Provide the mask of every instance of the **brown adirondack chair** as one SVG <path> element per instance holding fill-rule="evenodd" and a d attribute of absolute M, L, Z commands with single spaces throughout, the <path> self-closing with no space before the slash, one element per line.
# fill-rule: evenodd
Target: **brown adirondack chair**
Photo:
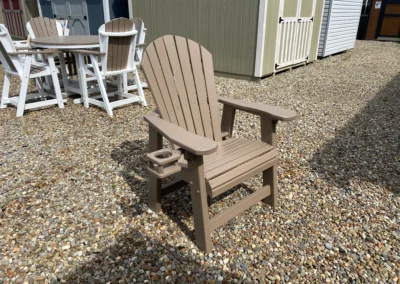
<path fill-rule="evenodd" d="M 161 208 L 161 197 L 186 184 L 190 185 L 192 205 L 194 218 L 196 243 L 198 247 L 206 252 L 211 251 L 211 232 L 245 210 L 261 200 L 274 207 L 278 207 L 277 194 L 277 175 L 278 153 L 276 149 L 276 125 L 279 120 L 286 121 L 296 119 L 296 113 L 282 108 L 216 96 L 212 59 L 211 54 L 196 42 L 181 37 L 168 35 L 160 38 L 151 43 L 144 52 L 142 67 L 158 108 L 159 115 L 147 115 L 143 118 L 149 123 L 149 193 L 149 208 L 158 213 Z M 263 173 L 263 187 L 211 219 L 208 216 L 207 194 L 213 198 L 259 173 Z M 236 109 L 260 116 L 261 121 L 261 141 L 231 138 Z M 178 178 L 176 182 L 162 187 L 162 177 L 173 176 Z M 162 137 L 170 141 L 175 149 L 162 149 Z M 218 112 L 217 102 L 223 103 L 223 114 L 221 123 Z"/>

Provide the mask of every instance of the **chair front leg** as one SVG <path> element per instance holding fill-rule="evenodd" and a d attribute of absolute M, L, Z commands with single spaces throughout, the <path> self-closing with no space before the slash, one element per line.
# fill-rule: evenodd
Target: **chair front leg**
<path fill-rule="evenodd" d="M 278 200 L 278 193 L 277 170 L 277 163 L 274 166 L 264 171 L 263 172 L 263 186 L 270 185 L 271 193 L 267 198 L 263 199 L 263 202 L 269 205 L 275 209 L 279 207 Z M 261 116 L 261 140 L 271 145 L 276 148 L 277 144 L 276 139 L 276 129 L 277 121 L 274 121 L 265 116 Z"/>
<path fill-rule="evenodd" d="M 187 169 L 190 186 L 191 194 L 192 206 L 194 221 L 195 229 L 196 245 L 202 250 L 207 253 L 211 251 L 211 234 L 209 225 L 207 196 L 204 172 L 203 156 L 197 156 L 190 154 L 187 155 L 188 165 L 188 169 Z"/>
<path fill-rule="evenodd" d="M 94 71 L 98 84 L 103 101 L 103 103 L 108 115 L 111 117 L 113 116 L 112 110 L 112 106 L 110 104 L 107 92 L 105 86 L 106 86 L 106 82 L 105 78 L 103 81 L 103 77 L 100 71 L 97 60 L 96 60 L 95 56 L 91 55 L 90 56 L 90 57 Z M 104 65 L 103 68 L 105 68 Z"/>
<path fill-rule="evenodd" d="M 32 55 L 26 55 L 24 64 L 23 73 L 21 80 L 20 93 L 18 100 L 17 111 L 16 117 L 20 117 L 23 116 L 25 107 L 26 98 L 28 87 L 32 59 Z"/>
<path fill-rule="evenodd" d="M 161 209 L 162 185 L 162 180 L 151 174 L 149 176 L 149 186 L 148 184 L 149 192 L 149 201 L 148 205 L 150 209 L 156 213 L 159 213 Z M 163 138 L 157 131 L 157 130 L 149 126 L 149 143 L 148 147 L 149 153 L 154 152 L 162 148 L 162 142 Z"/>
<path fill-rule="evenodd" d="M 10 87 L 11 75 L 6 73 L 4 76 L 4 81 L 2 93 L 2 98 L 0 104 L 0 108 L 6 108 L 8 103 L 9 103 L 9 95 Z"/>
<path fill-rule="evenodd" d="M 61 90 L 57 73 L 57 68 L 56 68 L 53 55 L 49 55 L 48 60 L 50 68 L 51 74 L 52 79 L 55 92 L 59 108 L 64 108 L 64 104 L 62 96 Z"/>

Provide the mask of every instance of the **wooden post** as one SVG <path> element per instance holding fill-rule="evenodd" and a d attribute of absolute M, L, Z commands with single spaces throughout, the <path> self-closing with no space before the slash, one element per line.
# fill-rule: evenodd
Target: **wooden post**
<path fill-rule="evenodd" d="M 148 205 L 150 209 L 157 213 L 161 210 L 161 200 L 162 194 L 161 189 L 162 183 L 161 179 L 160 179 L 155 176 L 150 174 L 149 177 L 149 186 L 148 184 L 149 192 L 149 201 Z M 148 147 L 149 153 L 162 149 L 162 137 L 157 131 L 157 130 L 149 126 L 149 145 Z"/>
<path fill-rule="evenodd" d="M 188 156 L 188 172 L 190 183 L 192 206 L 193 213 L 194 219 L 195 230 L 196 244 L 200 249 L 207 253 L 211 251 L 211 235 L 209 225 L 208 210 L 207 195 L 205 182 L 204 171 L 203 156 L 197 156 L 190 154 Z"/>
<path fill-rule="evenodd" d="M 270 185 L 270 194 L 267 198 L 263 199 L 263 202 L 273 207 L 274 209 L 278 207 L 278 200 L 277 196 L 278 194 L 277 171 L 277 164 L 268 169 L 263 172 L 263 186 Z M 276 148 L 277 144 L 276 139 L 276 129 L 277 121 L 274 121 L 265 116 L 261 116 L 261 140 L 271 145 Z"/>

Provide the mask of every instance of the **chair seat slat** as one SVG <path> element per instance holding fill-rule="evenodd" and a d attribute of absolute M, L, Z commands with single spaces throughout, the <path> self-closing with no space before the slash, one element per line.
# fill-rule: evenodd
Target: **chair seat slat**
<path fill-rule="evenodd" d="M 241 146 L 238 150 L 225 156 L 223 156 L 218 160 L 213 163 L 205 163 L 205 176 L 207 180 L 212 179 L 241 165 L 258 157 L 265 153 L 270 152 L 273 148 L 272 146 L 260 141 L 256 141 L 248 140 L 245 144 Z"/>

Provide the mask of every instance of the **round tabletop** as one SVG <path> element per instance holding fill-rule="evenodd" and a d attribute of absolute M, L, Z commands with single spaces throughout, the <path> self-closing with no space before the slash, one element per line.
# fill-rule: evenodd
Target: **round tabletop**
<path fill-rule="evenodd" d="M 70 36 L 62 36 L 48 37 L 36 38 L 31 40 L 31 45 L 41 48 L 47 48 L 68 49 L 91 48 L 97 48 L 100 46 L 99 41 L 99 36 L 75 35 Z"/>

